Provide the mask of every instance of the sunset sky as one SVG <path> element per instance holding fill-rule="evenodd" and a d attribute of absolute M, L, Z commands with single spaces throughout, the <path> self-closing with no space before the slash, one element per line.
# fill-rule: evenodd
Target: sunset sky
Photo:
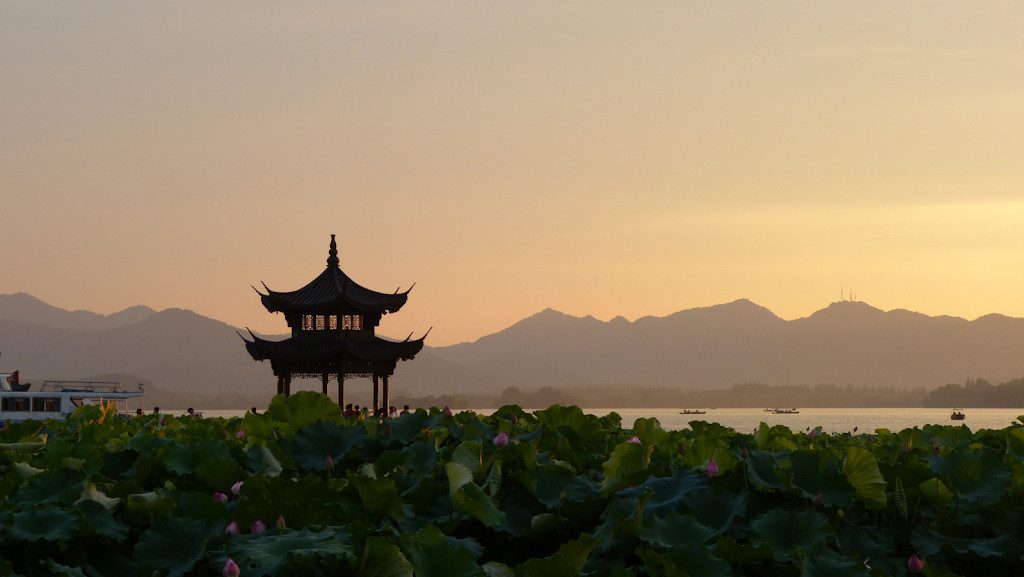
<path fill-rule="evenodd" d="M 135 304 L 184 308 L 258 331 L 285 332 L 283 317 L 265 312 L 249 285 L 263 281 L 276 290 L 295 290 L 323 270 L 330 233 L 337 233 L 343 268 L 364 285 L 387 293 L 417 283 L 404 310 L 383 320 L 380 333 L 397 337 L 435 327 L 427 344 L 442 345 L 478 338 L 547 307 L 578 315 L 637 318 L 747 297 L 786 318 L 802 317 L 840 298 L 841 285 L 875 306 L 973 318 L 991 312 L 1024 317 L 1024 6 L 1018 2 L 322 2 L 14 2 L 0 6 L 0 293 L 26 291 L 54 305 L 109 313 Z"/>

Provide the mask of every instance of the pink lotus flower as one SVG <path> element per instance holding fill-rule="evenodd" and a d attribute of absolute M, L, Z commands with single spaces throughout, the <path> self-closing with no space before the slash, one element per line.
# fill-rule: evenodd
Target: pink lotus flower
<path fill-rule="evenodd" d="M 263 521 L 259 519 L 251 523 L 250 529 L 251 534 L 261 534 L 266 531 L 266 527 Z"/>
<path fill-rule="evenodd" d="M 286 528 L 286 524 L 283 515 L 279 515 L 278 519 L 277 519 L 275 527 L 278 532 L 283 532 Z"/>
<path fill-rule="evenodd" d="M 240 429 L 235 433 L 235 437 L 240 440 L 244 440 L 246 438 L 246 434 L 245 431 Z"/>
<path fill-rule="evenodd" d="M 217 502 L 222 504 L 227 503 L 228 499 L 227 495 L 221 492 L 214 492 L 212 495 L 213 500 Z"/>
<path fill-rule="evenodd" d="M 334 461 L 331 455 L 327 453 L 325 461 L 326 467 L 328 469 L 333 469 L 334 467 Z"/>
<path fill-rule="evenodd" d="M 813 429 L 808 432 L 807 435 L 810 438 L 814 438 L 817 434 L 817 429 Z"/>
<path fill-rule="evenodd" d="M 712 457 L 709 461 L 706 467 L 706 475 L 710 477 L 714 477 L 719 475 L 720 471 L 716 462 Z"/>
<path fill-rule="evenodd" d="M 222 573 L 223 577 L 240 577 L 240 569 L 238 565 L 229 557 L 228 558 L 223 568 Z"/>
<path fill-rule="evenodd" d="M 225 533 L 228 534 L 240 534 L 240 529 L 237 522 L 233 521 L 226 526 Z"/>
<path fill-rule="evenodd" d="M 914 573 L 918 573 L 922 571 L 925 565 L 924 560 L 920 558 L 914 553 L 908 560 L 907 565 L 910 572 Z"/>
<path fill-rule="evenodd" d="M 627 442 L 633 444 L 640 444 L 641 442 L 640 438 L 638 436 L 634 435 L 635 436 L 630 437 Z"/>
<path fill-rule="evenodd" d="M 497 447 L 502 448 L 506 448 L 509 444 L 509 437 L 507 433 L 501 431 L 493 440 L 493 444 Z"/>
<path fill-rule="evenodd" d="M 238 496 L 244 483 L 243 481 L 239 481 L 232 485 L 231 489 L 231 493 L 234 495 Z"/>
<path fill-rule="evenodd" d="M 446 405 L 443 409 L 443 413 L 445 417 L 451 417 L 454 415 L 453 414 L 450 408 Z"/>
<path fill-rule="evenodd" d="M 818 493 L 815 499 L 815 501 L 816 505 L 820 506 L 824 504 L 824 497 L 823 493 Z"/>

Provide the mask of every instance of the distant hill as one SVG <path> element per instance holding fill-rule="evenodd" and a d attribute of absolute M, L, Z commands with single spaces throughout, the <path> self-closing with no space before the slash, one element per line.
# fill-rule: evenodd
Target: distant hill
<path fill-rule="evenodd" d="M 737 383 L 890 385 L 930 388 L 980 375 L 997 383 L 1024 376 L 1024 320 L 992 314 L 972 321 L 946 316 L 932 317 L 904 310 L 883 311 L 860 302 L 838 302 L 805 318 L 787 321 L 747 299 L 730 303 L 681 311 L 668 316 L 603 321 L 590 317 L 576 317 L 548 309 L 474 342 L 423 350 L 414 361 L 400 363 L 393 382 L 393 397 L 435 395 L 457 392 L 496 393 L 508 387 L 620 385 L 671 387 L 691 390 L 727 387 Z M 219 395 L 234 392 L 247 399 L 272 395 L 275 387 L 269 364 L 252 362 L 231 326 L 185 309 L 157 311 L 139 305 L 111 315 L 58 309 L 24 293 L 0 296 L 0 370 L 20 369 L 32 381 L 117 373 L 134 375 L 173 395 Z M 357 380 L 348 387 L 350 394 L 361 394 L 370 388 Z M 314 383 L 296 382 L 296 388 L 317 388 Z"/>

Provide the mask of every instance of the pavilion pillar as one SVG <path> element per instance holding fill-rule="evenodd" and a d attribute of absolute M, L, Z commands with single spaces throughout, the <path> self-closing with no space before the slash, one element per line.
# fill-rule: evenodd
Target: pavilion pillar
<path fill-rule="evenodd" d="M 322 391 L 323 395 L 327 396 L 328 390 L 329 374 L 326 372 L 322 374 Z"/>
<path fill-rule="evenodd" d="M 383 402 L 382 406 L 385 412 L 385 416 L 390 414 L 389 378 L 389 377 L 386 373 L 383 376 L 383 383 L 382 398 Z"/>
<path fill-rule="evenodd" d="M 279 395 L 283 394 L 284 390 L 284 377 L 282 376 L 278 376 L 277 386 L 277 390 L 276 394 Z"/>
<path fill-rule="evenodd" d="M 344 375 L 343 371 L 338 373 L 337 377 L 338 385 L 338 399 L 339 407 L 343 409 L 346 405 L 345 400 Z"/>
<path fill-rule="evenodd" d="M 288 374 L 285 378 L 284 387 L 285 385 L 285 396 L 290 396 L 291 390 L 291 382 L 292 378 L 291 374 Z"/>
<path fill-rule="evenodd" d="M 377 374 L 373 374 L 372 380 L 373 382 L 373 408 L 374 414 L 379 407 L 379 383 Z"/>

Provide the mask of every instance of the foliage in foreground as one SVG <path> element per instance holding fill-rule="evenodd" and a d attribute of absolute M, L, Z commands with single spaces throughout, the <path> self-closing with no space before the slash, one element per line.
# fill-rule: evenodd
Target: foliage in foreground
<path fill-rule="evenodd" d="M 623 430 L 618 416 L 594 417 L 575 407 L 555 406 L 532 414 L 510 405 L 489 416 L 420 411 L 385 423 L 342 419 L 335 405 L 314 392 L 276 398 L 267 413 L 228 420 L 147 416 L 127 421 L 96 407 L 81 408 L 65 422 L 21 423 L 0 434 L 0 575 L 221 575 L 230 557 L 243 576 L 336 574 L 366 577 L 565 577 L 783 575 L 827 576 L 906 575 L 912 554 L 924 559 L 923 575 L 1007 575 L 1019 572 L 1024 545 L 1024 426 L 974 433 L 965 427 L 935 426 L 854 436 L 762 426 L 755 434 L 741 434 L 716 424 L 696 421 L 686 430 L 665 432 L 655 419 L 642 419 Z"/>

